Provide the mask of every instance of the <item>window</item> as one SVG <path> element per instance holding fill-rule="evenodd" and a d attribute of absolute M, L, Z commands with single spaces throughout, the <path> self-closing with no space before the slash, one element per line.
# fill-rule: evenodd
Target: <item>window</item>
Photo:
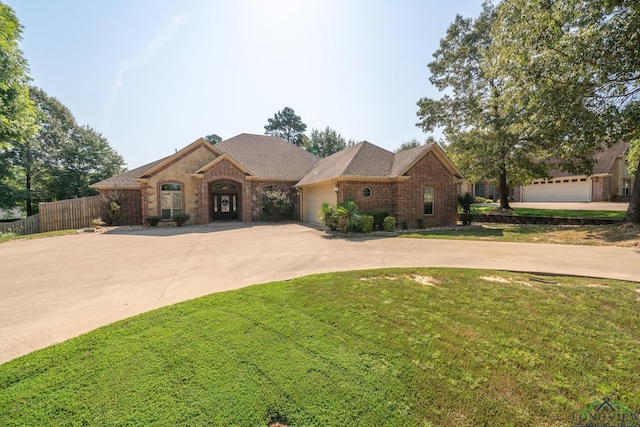
<path fill-rule="evenodd" d="M 630 196 L 630 179 L 623 179 L 622 194 L 624 196 Z"/>
<path fill-rule="evenodd" d="M 180 184 L 172 183 L 168 183 L 161 186 L 161 213 L 162 219 L 170 219 L 177 214 L 182 214 L 182 188 Z"/>
<path fill-rule="evenodd" d="M 372 191 L 369 187 L 365 187 L 362 192 L 363 196 L 366 198 L 367 198 L 371 197 L 372 193 Z"/>
<path fill-rule="evenodd" d="M 212 190 L 237 190 L 237 185 L 229 183 L 217 183 L 219 184 L 215 184 L 212 186 Z"/>
<path fill-rule="evenodd" d="M 434 213 L 434 188 L 430 187 L 426 187 L 425 189 L 424 187 L 424 215 L 433 215 Z"/>

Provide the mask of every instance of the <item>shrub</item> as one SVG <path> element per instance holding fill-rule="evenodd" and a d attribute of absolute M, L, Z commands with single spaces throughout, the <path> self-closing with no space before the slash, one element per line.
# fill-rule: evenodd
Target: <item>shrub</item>
<path fill-rule="evenodd" d="M 103 221 L 102 221 L 101 217 L 98 217 L 93 220 L 92 219 L 91 226 L 92 228 L 96 228 L 97 229 L 107 224 Z"/>
<path fill-rule="evenodd" d="M 277 222 L 282 216 L 290 211 L 292 204 L 290 196 L 287 192 L 280 189 L 272 189 L 264 192 L 262 196 L 263 200 L 263 205 L 266 209 L 267 213 Z"/>
<path fill-rule="evenodd" d="M 425 229 L 426 228 L 424 224 L 424 219 L 422 218 L 420 218 L 416 220 L 417 228 L 421 229 Z"/>
<path fill-rule="evenodd" d="M 387 232 L 391 232 L 395 231 L 396 223 L 395 217 L 388 216 L 384 218 L 383 225 L 383 230 Z"/>
<path fill-rule="evenodd" d="M 159 223 L 161 221 L 161 217 L 160 216 L 150 215 L 152 216 L 147 216 L 143 219 L 152 227 L 156 227 Z"/>
<path fill-rule="evenodd" d="M 336 230 L 337 226 L 336 219 L 336 211 L 334 207 L 326 202 L 322 202 L 320 209 L 317 214 L 319 219 L 322 224 L 328 227 L 332 230 Z"/>
<path fill-rule="evenodd" d="M 401 226 L 403 230 L 407 230 L 408 228 L 408 222 L 405 220 L 404 219 L 401 223 Z"/>
<path fill-rule="evenodd" d="M 119 225 L 121 212 L 121 208 L 119 204 L 115 201 L 111 201 L 109 204 L 108 212 L 108 221 L 109 225 Z"/>
<path fill-rule="evenodd" d="M 363 212 L 363 214 L 370 215 L 374 217 L 374 230 L 378 231 L 383 230 L 383 223 L 385 218 L 389 216 L 389 213 L 385 211 L 370 211 L 368 212 Z"/>
<path fill-rule="evenodd" d="M 262 212 L 260 215 L 260 221 L 265 222 L 268 220 L 269 216 L 269 214 L 265 212 Z"/>
<path fill-rule="evenodd" d="M 185 213 L 181 213 L 173 216 L 173 221 L 175 221 L 176 225 L 179 227 L 183 225 L 190 219 L 190 215 Z"/>
<path fill-rule="evenodd" d="M 470 225 L 474 218 L 476 213 L 473 205 L 475 202 L 475 197 L 468 192 L 464 194 L 458 196 L 458 209 L 463 226 L 464 225 Z"/>
<path fill-rule="evenodd" d="M 363 233 L 370 233 L 373 231 L 374 223 L 374 217 L 371 215 L 361 215 L 360 217 L 360 221 L 359 230 Z"/>
<path fill-rule="evenodd" d="M 337 228 L 342 232 L 346 232 L 353 231 L 357 230 L 362 216 L 358 213 L 358 209 L 356 203 L 351 200 L 348 200 L 336 208 L 335 213 L 335 218 L 337 222 Z"/>

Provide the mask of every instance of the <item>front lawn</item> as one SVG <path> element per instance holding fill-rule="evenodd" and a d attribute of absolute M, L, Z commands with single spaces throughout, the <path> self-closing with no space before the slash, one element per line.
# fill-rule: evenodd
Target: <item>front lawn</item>
<path fill-rule="evenodd" d="M 572 416 L 606 397 L 636 411 L 640 410 L 640 283 L 568 277 L 539 277 L 528 274 L 465 269 L 395 269 L 317 275 L 207 296 L 124 320 L 63 343 L 0 365 L 0 425 L 175 425 L 264 426 L 276 420 L 290 426 L 491 426 L 575 425 Z"/>
<path fill-rule="evenodd" d="M 484 223 L 468 227 L 459 227 L 452 229 L 431 231 L 429 230 L 412 232 L 398 235 L 403 238 L 416 238 L 462 240 L 479 240 L 503 242 L 563 244 L 576 245 L 609 246 L 618 246 L 629 247 L 640 246 L 640 227 L 618 224 L 602 226 L 563 226 L 541 225 L 511 225 L 503 224 Z"/>
<path fill-rule="evenodd" d="M 23 235 L 20 235 L 12 233 L 0 233 L 0 243 L 2 243 L 19 240 L 29 240 L 42 238 L 62 236 L 68 235 L 77 234 L 77 230 L 62 230 L 58 231 L 55 231 L 39 233 Z"/>
<path fill-rule="evenodd" d="M 616 219 L 623 220 L 626 215 L 626 211 L 614 211 L 592 210 L 572 210 L 550 209 L 518 208 L 512 208 L 510 213 L 517 216 L 559 217 L 572 218 L 597 218 Z M 479 213 L 491 213 L 498 208 L 494 206 L 477 206 L 476 209 Z"/>

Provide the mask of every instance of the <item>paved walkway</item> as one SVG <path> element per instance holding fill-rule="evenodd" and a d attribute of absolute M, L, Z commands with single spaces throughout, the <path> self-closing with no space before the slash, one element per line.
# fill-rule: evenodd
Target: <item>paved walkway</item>
<path fill-rule="evenodd" d="M 329 238 L 321 231 L 298 224 L 259 226 L 224 224 L 211 227 L 187 227 L 122 233 L 88 234 L 5 243 L 0 245 L 0 257 L 3 266 L 0 278 L 0 363 L 35 350 L 89 331 L 109 323 L 163 306 L 208 294 L 271 281 L 288 279 L 314 273 L 388 267 L 467 267 L 579 275 L 640 281 L 640 248 L 601 247 L 387 238 L 343 239 Z"/>

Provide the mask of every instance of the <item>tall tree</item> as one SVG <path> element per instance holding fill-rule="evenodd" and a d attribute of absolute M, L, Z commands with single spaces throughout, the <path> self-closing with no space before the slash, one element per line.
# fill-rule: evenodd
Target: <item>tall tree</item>
<path fill-rule="evenodd" d="M 214 145 L 222 141 L 222 137 L 214 133 L 215 134 L 210 134 L 204 137 L 204 139 L 211 143 L 213 145 Z"/>
<path fill-rule="evenodd" d="M 304 133 L 307 129 L 307 125 L 303 123 L 301 117 L 295 114 L 294 110 L 289 107 L 285 107 L 283 110 L 276 113 L 273 118 L 268 118 L 268 124 L 264 126 L 266 135 L 271 135 L 279 137 L 298 146 L 302 146 Z"/>
<path fill-rule="evenodd" d="M 447 31 L 445 38 L 441 39 L 439 48 L 434 54 L 435 60 L 428 64 L 431 74 L 430 80 L 439 90 L 448 92 L 438 100 L 423 98 L 418 101 L 420 121 L 418 125 L 427 133 L 441 126 L 449 145 L 447 149 L 466 176 L 472 180 L 498 180 L 501 195 L 500 206 L 505 209 L 510 209 L 508 197 L 510 187 L 546 173 L 545 164 L 535 160 L 545 157 L 548 150 L 544 140 L 532 139 L 521 133 L 518 124 L 523 118 L 521 111 L 504 109 L 502 99 L 509 86 L 510 81 L 494 64 L 494 59 L 491 55 L 492 35 L 491 31 L 495 16 L 495 7 L 485 3 L 479 17 L 474 20 L 457 16 Z"/>
<path fill-rule="evenodd" d="M 504 102 L 512 108 L 524 106 L 529 112 L 528 132 L 553 141 L 564 150 L 556 150 L 558 157 L 571 156 L 574 151 L 593 151 L 601 148 L 602 144 L 611 144 L 623 139 L 633 142 L 640 138 L 640 4 L 635 0 L 595 0 L 586 2 L 581 0 L 508 0 L 499 5 L 493 35 L 498 66 L 508 72 L 520 90 L 505 97 Z M 628 221 L 640 223 L 640 175 L 637 172 L 627 216 Z M 575 168 L 585 166 L 574 163 Z"/>
<path fill-rule="evenodd" d="M 38 110 L 38 132 L 30 138 L 14 142 L 8 154 L 16 178 L 14 191 L 22 202 L 28 216 L 35 212 L 34 204 L 40 201 L 59 200 L 96 194 L 95 190 L 88 188 L 88 185 L 117 174 L 123 171 L 124 160 L 109 145 L 106 139 L 88 126 L 78 126 L 70 110 L 57 100 L 40 89 L 32 87 L 29 93 Z"/>
<path fill-rule="evenodd" d="M 328 127 L 327 126 L 324 130 L 312 129 L 310 137 L 306 145 L 307 150 L 318 157 L 327 157 L 347 147 L 347 141 L 336 131 Z"/>
<path fill-rule="evenodd" d="M 12 9 L 6 5 L 0 2 L 0 207 L 13 207 L 17 196 L 14 190 L 15 176 L 13 168 L 9 162 L 11 145 L 15 141 L 23 141 L 35 132 L 34 106 L 30 99 L 27 85 L 29 81 L 27 62 L 18 46 L 21 36 L 22 28 Z"/>

